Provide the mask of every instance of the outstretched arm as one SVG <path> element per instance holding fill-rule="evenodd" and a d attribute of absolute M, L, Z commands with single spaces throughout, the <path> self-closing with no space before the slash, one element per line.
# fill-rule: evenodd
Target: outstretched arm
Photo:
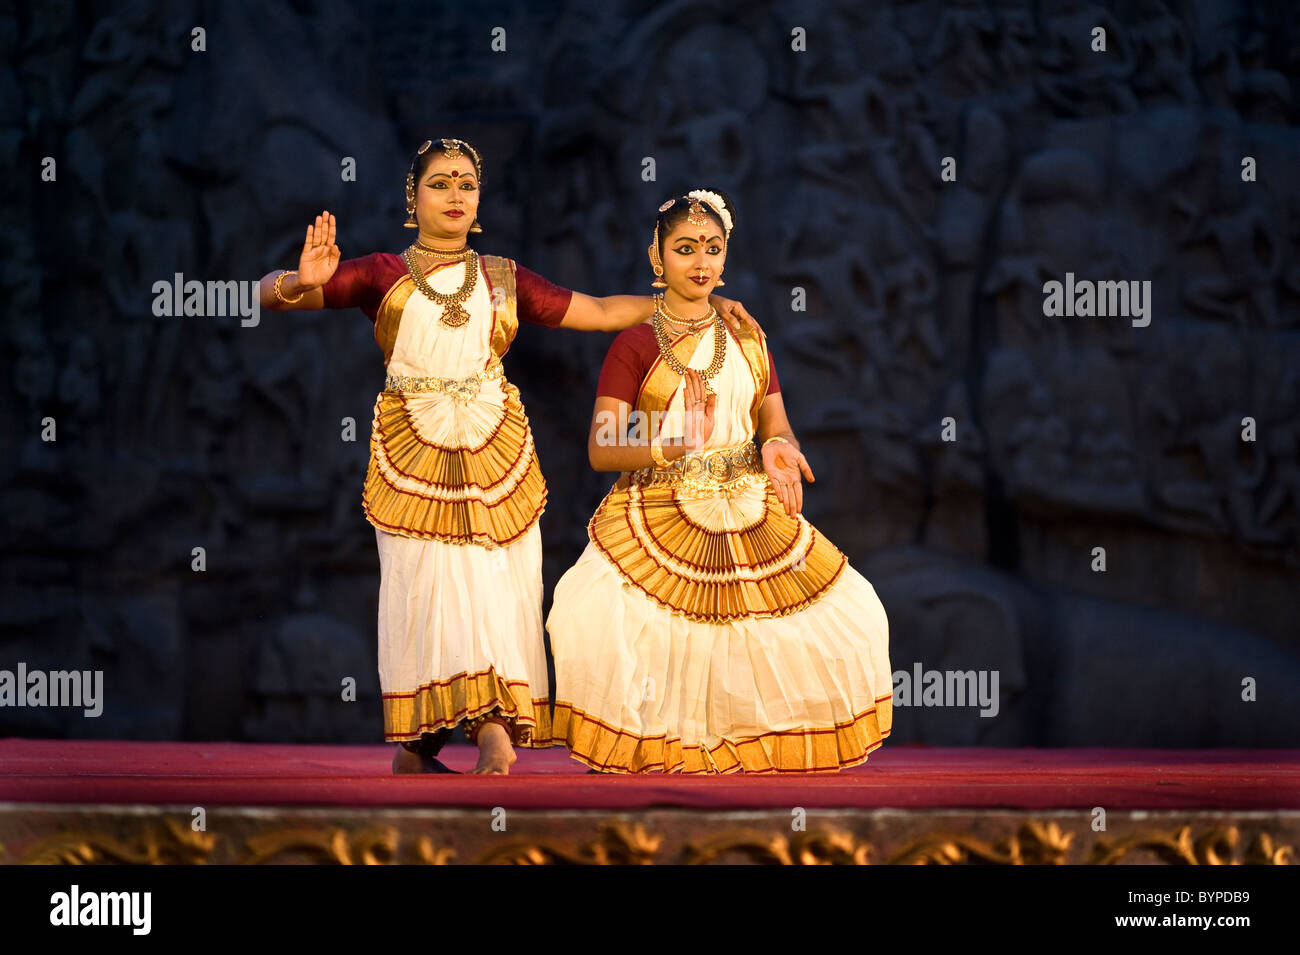
<path fill-rule="evenodd" d="M 653 300 L 645 296 L 620 295 L 597 298 L 575 291 L 559 327 L 569 329 L 585 331 L 617 332 L 639 323 L 649 317 L 653 311 Z"/>
<path fill-rule="evenodd" d="M 598 298 L 574 291 L 569 307 L 558 327 L 584 331 L 617 332 L 643 322 L 653 314 L 654 298 L 647 296 L 617 295 Z M 710 295 L 710 302 L 734 330 L 739 331 L 743 323 L 762 333 L 757 323 L 740 302 Z"/>

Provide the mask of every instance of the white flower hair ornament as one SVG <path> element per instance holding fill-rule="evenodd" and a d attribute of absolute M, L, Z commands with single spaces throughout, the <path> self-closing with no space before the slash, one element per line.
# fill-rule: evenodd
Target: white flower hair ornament
<path fill-rule="evenodd" d="M 698 189 L 690 191 L 686 194 L 688 198 L 696 199 L 708 204 L 721 217 L 728 240 L 733 227 L 733 221 L 721 196 L 708 190 Z"/>

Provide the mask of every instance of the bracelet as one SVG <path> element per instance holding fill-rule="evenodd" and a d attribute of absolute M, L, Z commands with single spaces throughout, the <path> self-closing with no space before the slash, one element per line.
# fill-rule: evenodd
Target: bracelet
<path fill-rule="evenodd" d="M 275 281 L 273 291 L 276 298 L 283 304 L 291 304 L 299 302 L 304 297 L 305 291 L 300 291 L 299 295 L 295 298 L 286 298 L 281 288 L 282 282 L 286 275 L 292 274 L 296 276 L 297 271 L 282 271 Z"/>
<path fill-rule="evenodd" d="M 762 444 L 760 448 L 765 448 L 769 443 L 778 442 L 790 444 L 790 442 L 784 437 L 778 435 L 767 438 Z"/>
<path fill-rule="evenodd" d="M 655 465 L 660 468 L 668 467 L 669 462 L 663 452 L 661 438 L 657 433 L 651 440 L 650 445 L 650 450 L 652 459 Z"/>

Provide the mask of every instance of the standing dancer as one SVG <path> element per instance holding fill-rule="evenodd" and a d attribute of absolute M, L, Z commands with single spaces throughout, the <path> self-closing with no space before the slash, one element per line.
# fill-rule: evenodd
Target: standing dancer
<path fill-rule="evenodd" d="M 478 151 L 462 140 L 443 139 L 424 143 L 413 158 L 406 182 L 407 226 L 419 229 L 416 241 L 400 255 L 377 253 L 340 262 L 335 218 L 325 210 L 308 228 L 297 271 L 274 271 L 261 280 L 261 305 L 271 309 L 359 308 L 372 319 L 389 374 L 374 407 L 369 466 L 363 489 L 363 512 L 375 528 L 381 571 L 378 622 L 378 654 L 386 739 L 400 744 L 392 760 L 395 773 L 450 772 L 435 756 L 458 723 L 481 751 L 474 773 L 506 774 L 516 758 L 513 746 L 553 746 L 542 630 L 540 516 L 548 496 L 518 389 L 506 380 L 501 362 L 521 322 L 581 330 L 618 331 L 645 319 L 654 308 L 649 296 L 591 297 L 556 286 L 505 257 L 479 255 L 466 244 L 476 225 L 483 168 Z M 746 316 L 738 303 L 719 302 L 733 316 Z"/>
<path fill-rule="evenodd" d="M 547 622 L 557 675 L 554 734 L 579 762 L 603 772 L 769 773 L 834 771 L 860 763 L 889 735 L 893 723 L 887 616 L 871 584 L 847 564 L 846 557 L 802 517 L 802 477 L 815 480 L 788 423 L 775 369 L 762 336 L 748 327 L 730 335 L 708 298 L 721 276 L 736 212 L 717 192 L 698 190 L 662 204 L 648 254 L 663 292 L 652 319 L 617 336 L 602 367 L 589 443 L 589 458 L 595 470 L 623 472 L 593 516 L 586 550 L 558 583 Z"/>

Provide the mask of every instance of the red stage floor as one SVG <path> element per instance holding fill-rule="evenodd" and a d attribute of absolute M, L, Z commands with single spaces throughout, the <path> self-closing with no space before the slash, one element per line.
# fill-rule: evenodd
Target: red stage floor
<path fill-rule="evenodd" d="M 1002 808 L 1021 809 L 1086 808 L 1101 804 L 1122 809 L 1300 809 L 1300 750 L 1169 750 L 944 748 L 891 744 L 873 753 L 866 764 L 836 775 L 744 776 L 590 776 L 561 749 L 521 751 L 512 777 L 390 775 L 391 746 L 359 746 L 0 739 L 0 802 L 107 804 L 301 805 L 416 807 L 474 807 L 503 805 L 534 809 L 632 809 L 667 805 L 715 810 L 787 807 L 793 803 L 810 808 Z M 477 751 L 466 745 L 444 749 L 444 761 L 455 770 L 473 767 Z"/>

